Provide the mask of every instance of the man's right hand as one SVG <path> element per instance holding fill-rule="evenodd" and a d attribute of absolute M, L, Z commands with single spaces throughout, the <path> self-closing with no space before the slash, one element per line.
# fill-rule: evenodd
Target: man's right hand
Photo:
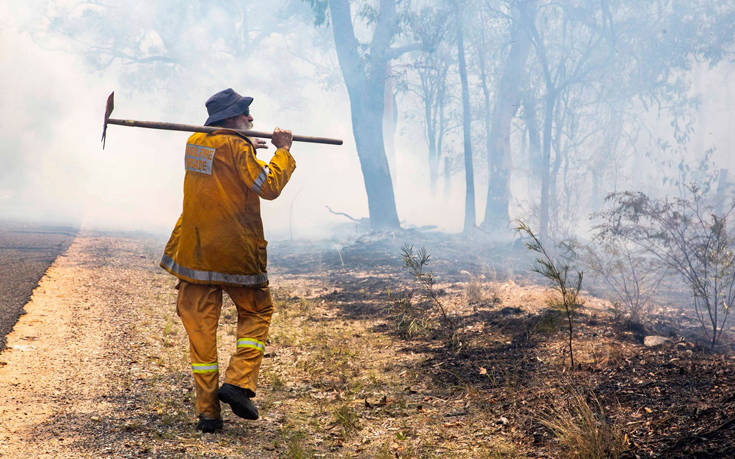
<path fill-rule="evenodd" d="M 288 150 L 291 146 L 293 138 L 291 131 L 287 130 L 283 130 L 277 127 L 273 131 L 271 142 L 277 148 L 283 148 Z"/>

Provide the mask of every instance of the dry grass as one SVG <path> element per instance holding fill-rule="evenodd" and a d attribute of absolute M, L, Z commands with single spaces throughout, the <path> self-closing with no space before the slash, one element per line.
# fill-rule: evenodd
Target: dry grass
<path fill-rule="evenodd" d="M 473 274 L 468 271 L 463 270 L 462 273 L 468 276 L 469 280 L 464 285 L 464 295 L 467 305 L 474 306 L 485 304 L 494 305 L 499 305 L 504 302 L 498 290 L 499 283 L 495 282 L 487 282 L 487 278 L 495 279 L 496 275 L 494 269 L 490 273 L 477 275 Z"/>
<path fill-rule="evenodd" d="M 620 428 L 612 423 L 606 416 L 605 411 L 597 398 L 593 395 L 588 398 L 577 390 L 571 389 L 568 397 L 552 408 L 550 413 L 539 418 L 542 424 L 552 431 L 564 450 L 567 457 L 593 459 L 617 458 L 626 450 L 628 442 L 626 437 Z"/>
<path fill-rule="evenodd" d="M 305 459 L 315 457 L 314 451 L 306 444 L 307 433 L 301 430 L 295 429 L 290 425 L 286 425 L 281 428 L 279 432 L 279 437 L 274 443 L 274 447 L 281 452 L 282 457 L 290 459 Z"/>
<path fill-rule="evenodd" d="M 388 319 L 396 333 L 405 338 L 411 338 L 426 335 L 439 327 L 439 324 L 431 318 L 427 310 L 423 307 L 415 302 L 412 295 L 407 295 L 399 298 L 392 301 L 388 309 Z"/>
<path fill-rule="evenodd" d="M 579 363 L 592 367 L 600 369 L 618 366 L 624 361 L 624 357 L 619 345 L 606 341 L 597 340 L 593 341 L 582 341 L 577 343 L 577 359 Z"/>
<path fill-rule="evenodd" d="M 470 280 L 466 283 L 465 290 L 465 297 L 468 304 L 471 305 L 483 303 L 485 299 L 485 295 L 484 293 L 482 284 L 480 280 L 477 276 L 470 275 Z M 470 274 L 466 272 L 466 270 L 465 273 Z"/>
<path fill-rule="evenodd" d="M 358 422 L 359 416 L 356 410 L 349 404 L 344 404 L 335 410 L 335 424 L 340 427 L 343 437 L 347 438 L 353 432 L 358 430 Z"/>

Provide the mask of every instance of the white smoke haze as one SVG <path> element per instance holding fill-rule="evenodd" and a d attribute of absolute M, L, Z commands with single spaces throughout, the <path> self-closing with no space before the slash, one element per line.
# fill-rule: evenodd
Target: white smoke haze
<path fill-rule="evenodd" d="M 114 63 L 100 72 L 93 69 L 80 54 L 68 51 L 74 47 L 57 37 L 41 46 L 33 39 L 44 16 L 58 4 L 83 14 L 72 2 L 39 2 L 34 4 L 4 3 L 0 8 L 3 16 L 16 18 L 17 23 L 1 30 L 1 62 L 6 71 L 2 74 L 3 100 L 1 117 L 6 137 L 3 155 L 6 165 L 0 190 L 0 202 L 3 218 L 80 223 L 89 228 L 139 230 L 165 233 L 173 226 L 181 208 L 183 180 L 183 147 L 189 134 L 110 126 L 105 151 L 99 143 L 106 95 L 114 88 L 117 106 L 111 117 L 202 124 L 207 115 L 203 102 L 213 93 L 229 86 L 256 99 L 251 107 L 256 129 L 269 130 L 277 126 L 308 135 L 322 135 L 346 139 L 343 147 L 296 144 L 292 150 L 297 160 L 297 170 L 280 199 L 262 204 L 265 223 L 273 236 L 314 237 L 340 218 L 328 214 L 325 205 L 362 215 L 368 214 L 361 176 L 352 138 L 348 102 L 342 86 L 328 92 L 314 78 L 313 71 L 293 54 L 309 53 L 309 49 L 289 50 L 285 47 L 289 41 L 308 46 L 276 33 L 262 41 L 245 62 L 223 58 L 218 69 L 198 69 L 195 54 L 171 80 L 130 83 L 124 80 L 130 75 L 124 64 Z M 214 49 L 227 45 L 197 29 L 198 41 L 211 43 Z M 153 34 L 143 42 L 154 49 L 161 41 Z M 138 2 L 136 18 L 145 18 L 146 3 Z M 275 149 L 260 150 L 258 155 L 267 161 Z"/>
<path fill-rule="evenodd" d="M 0 55 L 2 99 L 0 118 L 4 134 L 0 175 L 0 218 L 71 223 L 94 229 L 140 230 L 165 234 L 173 227 L 181 208 L 183 180 L 183 151 L 187 133 L 109 126 L 106 149 L 102 150 L 100 140 L 105 99 L 114 89 L 116 106 L 112 117 L 200 124 L 206 119 L 205 99 L 227 86 L 256 99 L 251 107 L 256 129 L 287 128 L 298 134 L 344 138 L 343 147 L 295 143 L 292 151 L 298 164 L 292 179 L 278 200 L 262 202 L 263 219 L 269 239 L 328 237 L 330 228 L 348 221 L 327 211 L 326 206 L 359 218 L 368 217 L 367 199 L 352 132 L 349 102 L 328 28 L 315 28 L 307 2 L 264 2 L 259 7 L 249 6 L 247 18 L 230 17 L 220 8 L 194 8 L 195 2 L 149 2 L 102 3 L 39 1 L 0 3 L 4 25 L 0 26 Z M 464 178 L 462 168 L 455 171 L 449 193 L 429 190 L 427 149 L 420 118 L 403 116 L 404 110 L 420 110 L 414 98 L 397 97 L 399 115 L 395 141 L 396 157 L 391 162 L 399 217 L 404 225 L 435 225 L 443 231 L 461 231 L 464 209 Z M 732 153 L 735 97 L 731 64 L 714 67 L 695 66 L 690 77 L 695 83 L 691 89 L 702 101 L 687 156 L 693 161 L 714 146 L 717 166 L 735 171 Z M 110 46 L 110 41 L 127 39 L 139 32 L 136 48 L 120 48 L 130 56 L 152 56 L 174 48 L 175 62 L 140 63 L 127 58 L 111 59 L 105 67 L 89 57 L 90 48 Z M 182 7 L 188 17 L 204 15 L 189 25 L 177 48 L 155 30 L 166 30 L 166 25 L 146 27 L 162 19 L 161 8 Z M 620 177 L 620 188 L 654 187 L 649 181 L 657 166 L 635 155 L 622 160 L 635 175 Z M 483 217 L 488 180 L 483 138 L 475 138 L 476 203 L 478 220 Z M 254 41 L 237 55 L 229 38 L 232 22 L 247 21 Z M 523 203 L 529 185 L 522 180 L 513 181 L 513 212 L 523 216 L 533 210 Z M 461 132 L 446 137 L 445 149 L 462 153 Z M 667 117 L 660 119 L 660 136 L 670 136 Z M 76 20 L 96 14 L 107 19 L 102 22 Z M 266 162 L 275 149 L 257 153 Z M 291 17 L 284 17 L 279 11 L 288 6 Z M 638 161 L 641 167 L 630 167 L 630 161 Z"/>

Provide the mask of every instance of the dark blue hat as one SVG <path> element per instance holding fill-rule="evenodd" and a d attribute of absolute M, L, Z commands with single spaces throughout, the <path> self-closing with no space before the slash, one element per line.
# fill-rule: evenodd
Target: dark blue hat
<path fill-rule="evenodd" d="M 242 114 L 249 115 L 249 105 L 253 102 L 253 97 L 244 97 L 240 95 L 231 88 L 228 88 L 217 93 L 210 97 L 205 104 L 209 115 L 204 126 L 208 126 L 219 121 Z"/>

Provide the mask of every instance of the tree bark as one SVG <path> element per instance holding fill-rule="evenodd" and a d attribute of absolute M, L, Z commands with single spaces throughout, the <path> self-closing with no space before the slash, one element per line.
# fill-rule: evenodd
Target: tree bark
<path fill-rule="evenodd" d="M 428 65 L 434 65 L 435 72 L 420 73 L 421 83 L 421 97 L 424 105 L 425 135 L 427 140 L 430 186 L 432 196 L 436 196 L 438 188 L 441 152 L 446 121 L 444 111 L 445 104 L 447 63 L 432 61 L 428 61 Z"/>
<path fill-rule="evenodd" d="M 396 228 L 400 226 L 396 209 L 394 192 L 383 137 L 384 97 L 389 48 L 395 29 L 395 0 L 380 0 L 380 11 L 372 41 L 370 45 L 371 51 L 366 58 L 362 59 L 358 51 L 359 44 L 355 37 L 348 0 L 329 0 L 329 5 L 337 55 L 349 95 L 352 118 L 353 131 L 367 195 L 371 226 L 376 229 L 389 228 Z"/>
<path fill-rule="evenodd" d="M 546 49 L 533 20 L 527 20 L 526 25 L 533 38 L 537 55 L 540 61 L 544 78 L 546 93 L 544 97 L 544 116 L 543 135 L 542 156 L 541 160 L 542 164 L 542 169 L 540 213 L 540 225 L 539 234 L 542 241 L 547 240 L 549 235 L 550 181 L 550 160 L 552 136 L 552 126 L 557 98 L 557 88 L 552 77 L 547 56 Z"/>
<path fill-rule="evenodd" d="M 397 154 L 395 148 L 395 134 L 397 122 L 397 111 L 393 79 L 391 72 L 391 66 L 388 62 L 386 65 L 386 75 L 384 95 L 384 110 L 383 123 L 384 141 L 387 159 L 390 169 L 390 174 L 394 189 L 394 194 L 398 185 L 397 168 Z"/>
<path fill-rule="evenodd" d="M 428 151 L 430 187 L 433 196 L 436 196 L 436 191 L 438 179 L 439 159 L 439 154 L 436 143 L 436 128 L 432 120 L 432 99 L 424 99 L 424 114 L 426 122 L 426 135 L 428 147 Z"/>
<path fill-rule="evenodd" d="M 464 145 L 464 158 L 466 178 L 466 194 L 465 207 L 464 230 L 466 233 L 476 226 L 473 164 L 471 138 L 471 115 L 467 74 L 464 49 L 461 12 L 458 7 L 457 14 L 457 34 L 458 64 L 462 90 L 463 123 Z"/>
<path fill-rule="evenodd" d="M 382 98 L 378 98 L 380 103 L 364 100 L 356 104 L 352 103 L 352 114 L 353 130 L 367 195 L 371 225 L 375 229 L 399 227 L 392 181 L 386 156 L 384 150 L 384 141 L 382 131 L 383 112 L 382 107 Z M 360 96 L 351 96 L 351 102 Z M 363 97 L 368 98 L 369 90 Z"/>
<path fill-rule="evenodd" d="M 512 163 L 510 144 L 511 124 L 520 103 L 520 92 L 525 65 L 529 52 L 531 43 L 529 35 L 522 25 L 523 18 L 533 20 L 535 16 L 535 0 L 531 0 L 513 8 L 513 16 L 511 28 L 511 47 L 495 93 L 495 104 L 493 109 L 490 130 L 487 134 L 488 143 L 487 147 L 489 178 L 485 215 L 481 226 L 487 230 L 493 229 L 501 234 L 510 229 L 509 205 L 510 201 L 510 183 Z M 526 10 L 521 14 L 521 7 Z"/>
<path fill-rule="evenodd" d="M 528 189 L 529 202 L 534 202 L 540 195 L 540 191 L 539 187 L 542 174 L 542 167 L 541 142 L 536 114 L 536 109 L 532 94 L 527 94 L 523 99 L 523 118 L 528 134 L 528 162 L 529 166 Z"/>
<path fill-rule="evenodd" d="M 552 115 L 555 120 L 552 130 L 555 134 L 552 134 L 552 150 L 554 153 L 554 160 L 551 169 L 549 178 L 548 195 L 549 221 L 548 226 L 550 235 L 554 234 L 562 228 L 560 224 L 561 206 L 559 202 L 559 194 L 557 191 L 557 185 L 559 177 L 559 173 L 565 154 L 562 144 L 562 129 L 564 121 L 559 114 L 562 105 L 558 95 L 554 109 L 555 115 Z"/>
<path fill-rule="evenodd" d="M 539 233 L 542 241 L 548 240 L 549 232 L 550 189 L 551 181 L 551 158 L 552 126 L 553 116 L 556 100 L 556 93 L 550 89 L 545 98 L 544 115 L 542 166 L 542 178 L 540 212 L 540 228 Z"/>

